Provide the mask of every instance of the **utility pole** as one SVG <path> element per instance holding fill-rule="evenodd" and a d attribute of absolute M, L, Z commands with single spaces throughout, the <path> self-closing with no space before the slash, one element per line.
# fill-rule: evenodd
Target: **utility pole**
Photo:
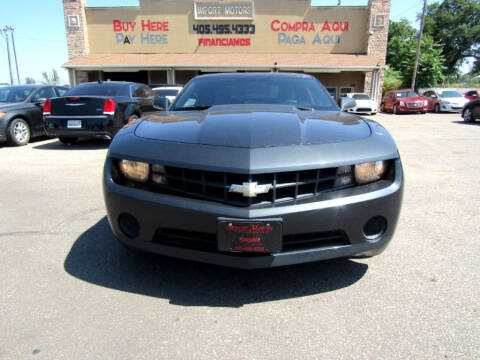
<path fill-rule="evenodd" d="M 5 26 L 5 28 L 3 30 L 4 38 L 6 39 L 7 51 L 8 62 L 9 66 L 10 80 L 10 85 L 13 85 L 13 76 L 11 66 L 10 52 L 9 45 L 9 39 L 7 31 L 9 30 L 7 26 Z"/>
<path fill-rule="evenodd" d="M 13 51 L 14 55 L 16 70 L 17 75 L 18 85 L 20 85 L 20 77 L 18 68 L 18 64 L 17 60 L 15 44 L 14 39 L 14 27 L 10 27 L 12 26 L 8 27 L 10 28 L 12 40 Z"/>
<path fill-rule="evenodd" d="M 411 87 L 412 90 L 415 90 L 415 86 L 417 70 L 421 48 L 421 44 L 423 33 L 424 21 L 426 10 L 427 0 L 424 0 L 423 12 L 422 13 L 420 29 L 418 43 L 416 54 L 415 64 L 414 65 Z"/>

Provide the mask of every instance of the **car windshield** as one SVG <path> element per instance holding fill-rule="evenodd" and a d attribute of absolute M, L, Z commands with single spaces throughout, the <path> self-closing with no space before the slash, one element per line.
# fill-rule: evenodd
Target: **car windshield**
<path fill-rule="evenodd" d="M 352 98 L 362 100 L 370 100 L 370 97 L 368 95 L 364 94 L 354 94 L 352 97 Z"/>
<path fill-rule="evenodd" d="M 81 84 L 74 88 L 66 92 L 64 96 L 124 96 L 128 95 L 128 91 L 129 87 L 124 84 L 112 83 L 88 83 L 86 84 Z"/>
<path fill-rule="evenodd" d="M 22 86 L 14 86 L 12 87 L 0 87 L 0 102 L 23 102 L 35 89 L 34 87 Z"/>
<path fill-rule="evenodd" d="M 415 92 L 410 91 L 406 91 L 404 92 L 398 92 L 396 93 L 396 97 L 401 98 L 418 97 L 420 96 Z"/>
<path fill-rule="evenodd" d="M 443 92 L 438 92 L 440 98 L 452 98 L 463 97 L 456 91 L 441 91 Z"/>
<path fill-rule="evenodd" d="M 174 111 L 179 110 L 198 109 L 204 109 L 214 105 L 245 104 L 264 104 L 291 105 L 300 108 L 337 111 L 338 107 L 318 81 L 310 77 L 246 75 L 242 76 L 197 77 L 190 82 L 176 100 L 170 110 Z"/>

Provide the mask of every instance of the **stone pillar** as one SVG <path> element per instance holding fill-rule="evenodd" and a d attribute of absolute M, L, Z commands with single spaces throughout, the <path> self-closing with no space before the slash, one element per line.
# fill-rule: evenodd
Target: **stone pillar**
<path fill-rule="evenodd" d="M 367 30 L 368 37 L 367 52 L 368 55 L 372 55 L 378 59 L 377 65 L 385 66 L 386 60 L 386 55 L 388 38 L 389 22 L 391 0 L 369 0 L 369 22 Z M 365 92 L 368 94 L 372 93 L 373 77 L 373 72 L 370 72 L 365 75 Z M 384 70 L 380 70 L 379 88 L 377 91 L 378 96 L 376 100 L 379 102 L 381 100 L 384 75 Z"/>
<path fill-rule="evenodd" d="M 71 60 L 79 56 L 88 54 L 89 52 L 88 38 L 87 25 L 85 13 L 85 6 L 86 0 L 63 0 L 64 12 L 68 50 L 69 59 Z M 88 77 L 83 72 L 77 71 L 76 74 L 76 83 L 88 81 Z M 75 85 L 71 82 L 71 86 Z"/>

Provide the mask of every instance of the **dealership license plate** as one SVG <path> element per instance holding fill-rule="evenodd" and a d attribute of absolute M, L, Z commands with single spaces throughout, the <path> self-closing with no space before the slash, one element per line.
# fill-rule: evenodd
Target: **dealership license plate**
<path fill-rule="evenodd" d="M 282 251 L 282 219 L 274 218 L 276 219 L 249 220 L 231 219 L 219 218 L 217 225 L 217 238 L 218 248 L 220 251 L 239 252 L 266 253 L 276 253 Z"/>
<path fill-rule="evenodd" d="M 80 128 L 82 127 L 82 123 L 81 120 L 68 120 L 67 123 L 67 127 L 70 128 Z"/>

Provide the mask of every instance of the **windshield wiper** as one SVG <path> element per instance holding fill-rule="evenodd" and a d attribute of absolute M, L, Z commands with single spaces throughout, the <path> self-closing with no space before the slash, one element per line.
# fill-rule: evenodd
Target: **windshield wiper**
<path fill-rule="evenodd" d="M 176 111 L 193 110 L 204 110 L 209 108 L 213 105 L 198 105 L 194 106 L 191 106 L 181 107 L 170 109 L 172 111 Z"/>

